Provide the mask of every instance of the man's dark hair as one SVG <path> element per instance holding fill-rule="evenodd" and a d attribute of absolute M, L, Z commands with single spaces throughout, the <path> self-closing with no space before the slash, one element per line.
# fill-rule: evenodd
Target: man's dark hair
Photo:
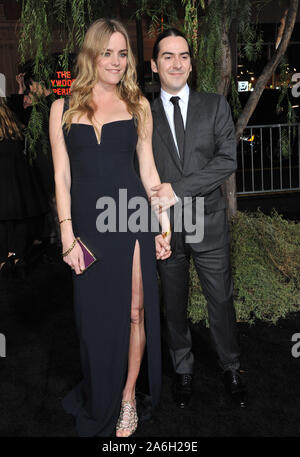
<path fill-rule="evenodd" d="M 189 44 L 184 34 L 179 30 L 175 28 L 170 28 L 163 31 L 163 32 L 159 34 L 154 44 L 152 57 L 154 61 L 156 61 L 159 53 L 159 44 L 161 40 L 167 37 L 172 36 L 176 37 L 178 36 L 184 38 L 187 42 L 190 55 L 191 57 L 191 49 Z"/>

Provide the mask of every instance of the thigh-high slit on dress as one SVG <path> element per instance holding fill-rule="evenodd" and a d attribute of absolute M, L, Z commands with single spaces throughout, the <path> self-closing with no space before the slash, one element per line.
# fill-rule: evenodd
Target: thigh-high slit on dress
<path fill-rule="evenodd" d="M 149 389 L 153 408 L 158 404 L 160 394 L 161 382 L 160 320 L 158 286 L 157 282 L 154 234 L 150 230 L 133 232 L 120 227 L 118 211 L 119 203 L 119 190 L 126 194 L 127 204 L 132 197 L 147 197 L 145 190 L 134 168 L 134 156 L 137 139 L 137 133 L 134 119 L 127 119 L 103 124 L 99 145 L 93 126 L 88 124 L 72 124 L 69 133 L 64 128 L 64 135 L 70 162 L 72 182 L 71 187 L 71 212 L 74 235 L 79 236 L 99 260 L 81 275 L 76 275 L 73 271 L 73 289 L 75 317 L 80 345 L 80 356 L 83 379 L 63 398 L 63 407 L 69 413 L 73 414 L 76 420 L 76 428 L 79 436 L 110 436 L 114 431 L 120 411 L 123 389 L 126 381 L 131 321 L 132 265 L 135 246 L 137 240 L 140 247 L 140 256 L 143 290 Z M 102 196 L 116 203 L 116 231 L 99 232 L 97 218 L 101 213 L 100 207 L 107 209 L 101 202 Z M 127 209 L 127 221 L 132 213 L 133 209 Z M 64 112 L 68 106 L 68 99 L 65 99 Z M 148 213 L 150 226 L 150 207 Z"/>

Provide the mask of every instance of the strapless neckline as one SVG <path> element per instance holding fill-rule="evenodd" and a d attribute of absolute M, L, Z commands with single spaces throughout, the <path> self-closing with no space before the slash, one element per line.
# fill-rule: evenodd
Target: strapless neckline
<path fill-rule="evenodd" d="M 119 120 L 108 122 L 103 124 L 101 130 L 101 137 L 102 139 L 102 135 L 103 129 L 104 127 L 110 125 L 117 123 L 126 122 L 130 122 L 134 120 L 133 116 L 132 118 L 128 119 Z M 92 124 L 80 123 L 71 123 L 71 126 L 78 125 L 82 125 L 87 126 L 92 128 L 93 130 L 97 145 L 100 146 L 101 144 L 101 139 L 98 143 L 98 140 L 94 126 Z"/>

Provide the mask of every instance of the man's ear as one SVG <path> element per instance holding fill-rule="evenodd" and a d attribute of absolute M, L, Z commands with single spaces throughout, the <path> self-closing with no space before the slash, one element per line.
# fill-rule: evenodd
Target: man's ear
<path fill-rule="evenodd" d="M 158 73 L 158 71 L 156 63 L 153 58 L 152 60 L 151 58 L 151 68 L 152 72 L 157 73 Z"/>

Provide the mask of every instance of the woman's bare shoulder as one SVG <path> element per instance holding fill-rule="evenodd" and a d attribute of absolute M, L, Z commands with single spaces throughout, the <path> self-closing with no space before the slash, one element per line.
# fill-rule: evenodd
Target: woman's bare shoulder
<path fill-rule="evenodd" d="M 150 104 L 148 100 L 145 96 L 141 95 L 140 100 L 140 102 L 142 105 L 146 110 L 150 110 Z"/>
<path fill-rule="evenodd" d="M 52 103 L 51 108 L 51 112 L 56 115 L 62 114 L 64 106 L 64 99 L 57 99 Z"/>

